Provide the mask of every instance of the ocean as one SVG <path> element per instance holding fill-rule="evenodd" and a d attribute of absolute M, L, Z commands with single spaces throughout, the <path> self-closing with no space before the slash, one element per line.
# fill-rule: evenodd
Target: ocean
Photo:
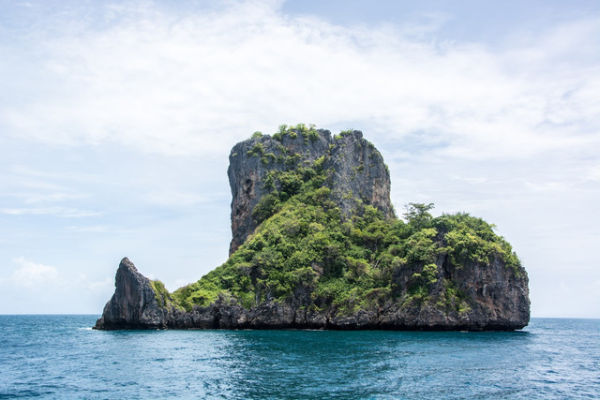
<path fill-rule="evenodd" d="M 144 399 L 148 398 L 233 399 L 600 399 L 600 320 L 570 319 L 533 319 L 525 330 L 513 332 L 409 332 L 385 331 L 215 331 L 96 331 L 90 329 L 98 315 L 1 315 L 0 320 L 0 398 L 95 399 Z"/>

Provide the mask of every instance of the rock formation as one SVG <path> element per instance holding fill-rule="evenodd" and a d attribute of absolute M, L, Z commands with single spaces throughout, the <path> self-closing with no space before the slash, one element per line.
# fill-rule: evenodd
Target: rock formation
<path fill-rule="evenodd" d="M 255 134 L 253 138 L 235 145 L 231 152 L 228 174 L 232 192 L 232 237 L 229 260 L 197 282 L 169 293 L 159 281 L 152 281 L 141 275 L 127 257 L 121 261 L 115 279 L 116 290 L 96 324 L 95 329 L 235 329 L 256 328 L 459 330 L 511 330 L 523 328 L 529 321 L 528 277 L 509 244 L 493 233 L 490 224 L 465 214 L 432 218 L 423 207 L 408 224 L 396 219 L 389 197 L 390 185 L 389 173 L 379 152 L 356 131 L 347 131 L 333 138 L 328 130 L 302 129 L 284 131 L 272 136 Z M 266 216 L 256 213 L 269 199 Z"/>
<path fill-rule="evenodd" d="M 111 327 L 111 329 L 160 328 L 166 327 L 165 320 L 165 310 L 160 307 L 157 300 L 157 296 L 150 280 L 138 272 L 133 263 L 127 258 L 123 258 L 118 267 L 115 279 L 115 292 L 110 300 L 105 306 L 102 317 L 97 322 L 96 327 Z"/>
<path fill-rule="evenodd" d="M 258 226 L 251 212 L 262 197 L 270 192 L 264 185 L 265 179 L 270 171 L 284 171 L 299 165 L 309 165 L 320 157 L 327 156 L 325 168 L 332 168 L 334 173 L 329 184 L 337 201 L 346 215 L 351 214 L 357 199 L 380 209 L 387 218 L 394 215 L 393 209 L 390 199 L 390 179 L 388 170 L 379 151 L 369 142 L 364 139 L 361 131 L 348 131 L 334 139 L 328 130 L 319 129 L 311 136 L 296 131 L 277 138 L 266 135 L 261 135 L 236 144 L 231 151 L 229 158 L 230 162 L 228 173 L 232 196 L 231 210 L 232 230 L 232 238 L 230 246 L 231 255 Z"/>
<path fill-rule="evenodd" d="M 300 301 L 288 303 L 267 302 L 247 310 L 234 300 L 221 297 L 208 307 L 196 307 L 190 312 L 175 307 L 171 308 L 161 307 L 157 301 L 149 280 L 140 274 L 127 258 L 121 262 L 116 278 L 116 292 L 105 307 L 102 317 L 97 321 L 95 329 L 113 330 L 118 329 L 325 329 L 349 330 L 358 329 L 425 330 L 511 330 L 520 329 L 527 325 L 529 318 L 528 277 L 516 278 L 510 270 L 499 264 L 492 267 L 471 264 L 459 269 L 443 269 L 442 274 L 453 275 L 456 280 L 462 283 L 460 288 L 469 296 L 471 310 L 466 313 L 455 312 L 445 313 L 433 305 L 404 307 L 389 301 L 370 309 L 363 309 L 352 315 L 340 315 L 303 308 Z M 397 278 L 406 282 L 411 273 Z M 443 257 L 439 262 L 444 265 Z M 440 285 L 434 289 L 440 291 Z"/>

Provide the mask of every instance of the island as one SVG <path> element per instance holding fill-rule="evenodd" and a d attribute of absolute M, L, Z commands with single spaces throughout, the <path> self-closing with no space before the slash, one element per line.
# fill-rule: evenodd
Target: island
<path fill-rule="evenodd" d="M 390 174 L 379 151 L 356 130 L 343 131 L 336 135 L 327 130 L 299 124 L 291 127 L 283 125 L 271 136 L 256 131 L 251 138 L 235 145 L 230 152 L 228 174 L 232 193 L 231 214 L 232 237 L 228 260 L 195 282 L 169 293 L 161 281 L 147 279 L 127 257 L 121 261 L 116 274 L 114 294 L 107 304 L 94 329 L 306 329 L 475 330 L 516 330 L 527 325 L 531 316 L 527 273 L 509 243 L 494 232 L 494 226 L 466 213 L 431 215 L 432 204 L 408 203 L 402 219 L 398 218 L 390 200 Z"/>

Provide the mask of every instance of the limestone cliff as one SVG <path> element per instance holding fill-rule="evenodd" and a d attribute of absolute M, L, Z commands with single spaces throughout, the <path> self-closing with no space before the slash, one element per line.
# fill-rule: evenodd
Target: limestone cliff
<path fill-rule="evenodd" d="M 313 130 L 311 135 L 300 130 L 291 129 L 278 136 L 260 135 L 234 145 L 229 157 L 230 163 L 228 170 L 229 181 L 232 193 L 231 213 L 232 227 L 232 238 L 230 246 L 230 255 L 234 252 L 254 230 L 258 224 L 252 212 L 261 199 L 274 189 L 265 186 L 266 179 L 270 172 L 291 170 L 303 165 L 309 165 L 321 157 L 325 157 L 325 168 L 330 168 L 334 171 L 327 185 L 331 187 L 336 201 L 341 207 L 345 215 L 349 215 L 355 210 L 357 200 L 374 206 L 381 210 L 386 217 L 392 217 L 394 213 L 390 198 L 390 180 L 389 173 L 381 155 L 373 145 L 364 139 L 361 131 L 348 131 L 334 139 L 328 130 Z"/>

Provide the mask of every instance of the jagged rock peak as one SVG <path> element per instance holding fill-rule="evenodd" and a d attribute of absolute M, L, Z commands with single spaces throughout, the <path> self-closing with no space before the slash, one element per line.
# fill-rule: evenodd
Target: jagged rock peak
<path fill-rule="evenodd" d="M 120 262 L 118 269 L 118 272 L 121 271 L 124 273 L 130 272 L 133 273 L 138 273 L 137 269 L 134 264 L 130 261 L 128 257 L 124 257 Z"/>
<path fill-rule="evenodd" d="M 98 329 L 124 329 L 146 328 L 150 327 L 159 328 L 164 327 L 165 319 L 164 311 L 159 306 L 151 281 L 139 272 L 133 263 L 125 256 L 120 263 L 115 278 L 115 292 L 105 307 L 102 316 L 97 322 L 95 328 Z"/>
<path fill-rule="evenodd" d="M 229 158 L 230 162 L 228 173 L 232 196 L 231 210 L 232 232 L 232 240 L 230 246 L 230 254 L 234 252 L 254 230 L 258 224 L 252 213 L 259 201 L 273 190 L 265 185 L 268 176 L 271 171 L 286 171 L 305 166 L 309 166 L 319 158 L 324 157 L 324 167 L 334 171 L 327 184 L 332 190 L 333 197 L 340 207 L 344 215 L 350 215 L 355 210 L 357 201 L 374 206 L 381 210 L 386 217 L 392 217 L 394 213 L 390 198 L 390 178 L 388 169 L 380 153 L 371 143 L 364 139 L 361 131 L 349 130 L 332 137 L 330 130 L 318 129 L 284 129 L 273 135 L 254 134 L 252 138 L 238 143 L 232 148 Z"/>

